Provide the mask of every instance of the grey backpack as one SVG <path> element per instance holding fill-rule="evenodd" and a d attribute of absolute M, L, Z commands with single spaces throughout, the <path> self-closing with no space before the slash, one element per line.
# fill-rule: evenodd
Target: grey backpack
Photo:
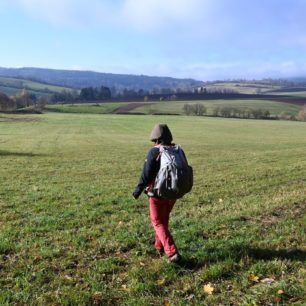
<path fill-rule="evenodd" d="M 153 188 L 153 192 L 156 196 L 168 199 L 177 199 L 183 197 L 187 193 L 191 191 L 193 184 L 193 170 L 191 166 L 189 166 L 183 151 L 179 145 L 173 146 L 160 146 L 160 169 L 156 177 Z"/>

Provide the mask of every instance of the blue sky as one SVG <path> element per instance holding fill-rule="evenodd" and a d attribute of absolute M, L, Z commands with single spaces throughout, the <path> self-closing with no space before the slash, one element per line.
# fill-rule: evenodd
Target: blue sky
<path fill-rule="evenodd" d="M 306 76 L 306 0 L 143 0 L 0 0 L 0 67 L 41 67 L 61 69 L 91 70 L 103 72 L 122 73 L 195 78 L 203 80 L 238 78 L 250 78 Z"/>

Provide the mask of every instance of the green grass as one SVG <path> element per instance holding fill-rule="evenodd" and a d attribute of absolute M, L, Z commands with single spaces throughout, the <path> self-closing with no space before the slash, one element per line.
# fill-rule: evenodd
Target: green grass
<path fill-rule="evenodd" d="M 14 88 L 2 86 L 0 86 L 0 92 L 4 93 L 9 96 L 21 95 L 23 89 Z M 46 97 L 50 96 L 50 93 L 37 91 L 35 90 L 27 89 L 27 92 L 31 94 L 33 94 L 39 97 Z"/>
<path fill-rule="evenodd" d="M 296 91 L 280 92 L 271 92 L 271 94 L 276 95 L 285 96 L 289 96 L 299 98 L 306 98 L 306 90 L 304 91 Z"/>
<path fill-rule="evenodd" d="M 280 89 L 282 87 L 278 86 L 273 86 L 264 84 L 256 83 L 250 83 L 230 82 L 221 82 L 219 83 L 214 83 L 204 86 L 207 90 L 211 90 L 213 91 L 217 90 L 230 89 L 242 94 L 257 94 L 257 90 L 259 89 L 262 94 L 266 93 L 272 90 Z"/>
<path fill-rule="evenodd" d="M 21 89 L 19 89 L 3 86 L 0 85 L 0 91 L 1 93 L 5 93 L 6 95 L 11 96 L 18 94 L 22 93 L 21 92 Z"/>
<path fill-rule="evenodd" d="M 205 101 L 183 101 L 177 102 L 173 101 L 153 102 L 148 102 L 147 105 L 143 105 L 143 103 L 139 103 L 139 107 L 131 109 L 129 112 L 143 114 L 153 114 L 157 113 L 162 114 L 177 114 L 182 115 L 184 114 L 183 107 L 185 103 L 196 104 L 203 104 L 207 109 L 207 114 L 212 116 L 213 110 L 217 107 L 223 107 L 227 106 L 234 107 L 238 109 L 256 109 L 269 110 L 272 115 L 278 115 L 284 112 L 296 116 L 298 113 L 301 107 L 297 105 L 266 100 L 207 100 Z M 120 103 L 111 103 L 89 104 L 64 104 L 48 105 L 47 110 L 52 112 L 73 113 L 100 114 L 108 114 L 113 112 L 120 107 L 124 107 L 130 104 L 126 102 L 122 102 Z"/>
<path fill-rule="evenodd" d="M 306 124 L 298 122 L 163 116 L 128 116 L 49 113 L 42 115 L 0 115 L 0 160 L 0 305 L 163 305 L 167 300 L 172 305 L 302 305 L 306 302 L 305 229 L 306 183 L 305 179 L 306 167 L 305 144 Z M 182 266 L 170 265 L 167 260 L 156 255 L 151 242 L 154 235 L 149 220 L 147 200 L 143 195 L 138 201 L 132 200 L 131 193 L 138 180 L 145 154 L 150 147 L 148 136 L 155 122 L 166 122 L 173 132 L 174 140 L 182 145 L 195 171 L 195 184 L 192 193 L 176 203 L 169 226 L 183 257 Z M 206 295 L 202 287 L 209 282 L 215 289 L 212 295 Z M 261 283 L 264 278 L 273 278 L 273 284 Z M 258 283 L 249 279 L 252 274 L 259 277 Z"/>
<path fill-rule="evenodd" d="M 62 104 L 48 105 L 46 109 L 47 111 L 65 113 L 69 113 L 100 114 L 108 114 L 113 112 L 114 110 L 123 105 L 125 105 L 128 103 L 101 103 L 99 104 L 95 103 L 91 103 L 89 104 Z"/>
<path fill-rule="evenodd" d="M 272 115 L 277 115 L 283 112 L 287 112 L 291 115 L 297 115 L 300 109 L 300 106 L 291 104 L 266 100 L 261 100 L 213 100 L 201 101 L 173 102 L 165 101 L 147 105 L 139 107 L 132 112 L 147 113 L 165 113 L 172 114 L 170 113 L 182 114 L 184 113 L 183 109 L 184 103 L 197 104 L 199 103 L 204 105 L 207 109 L 207 114 L 211 115 L 216 107 L 223 107 L 227 106 L 234 107 L 238 109 L 256 109 L 269 110 Z"/>
<path fill-rule="evenodd" d="M 260 94 L 270 94 L 274 95 L 300 97 L 306 97 L 306 86 L 300 85 L 299 87 L 305 88 L 305 91 L 301 91 L 301 89 L 296 89 L 296 87 L 292 87 L 287 91 L 286 91 L 288 87 L 277 85 L 273 85 L 259 83 L 255 81 L 255 82 L 249 81 L 251 82 L 219 82 L 205 85 L 204 87 L 209 91 L 212 91 L 228 89 L 233 90 L 241 94 L 258 94 L 258 90 L 260 90 Z"/>

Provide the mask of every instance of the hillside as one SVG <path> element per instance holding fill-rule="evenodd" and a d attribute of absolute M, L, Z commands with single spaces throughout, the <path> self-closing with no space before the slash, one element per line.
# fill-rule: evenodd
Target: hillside
<path fill-rule="evenodd" d="M 256 95 L 276 95 L 296 97 L 306 97 L 306 83 L 299 83 L 291 81 L 281 80 L 238 80 L 234 81 L 222 81 L 206 82 L 200 87 L 205 89 L 209 92 L 215 92 L 222 91 L 226 90 L 241 94 Z"/>
<path fill-rule="evenodd" d="M 37 96 L 43 96 L 50 95 L 50 94 L 62 92 L 64 90 L 70 91 L 73 90 L 72 88 L 60 86 L 52 85 L 44 83 L 19 78 L 5 77 L 0 76 L 0 92 L 2 92 L 10 96 L 15 95 L 20 93 L 22 89 L 27 89 L 28 92 Z"/>
<path fill-rule="evenodd" d="M 148 90 L 163 88 L 169 88 L 173 89 L 180 88 L 189 88 L 195 86 L 200 86 L 203 82 L 191 79 L 180 79 L 168 77 L 161 77 L 138 75 L 132 75 L 118 74 L 104 73 L 89 71 L 60 70 L 36 68 L 0 68 L 0 76 L 4 76 L 31 79 L 33 79 L 57 85 L 77 88 L 90 87 L 88 86 L 99 87 L 102 85 L 110 87 L 115 87 L 119 90 L 125 88 L 137 90 L 141 89 Z"/>

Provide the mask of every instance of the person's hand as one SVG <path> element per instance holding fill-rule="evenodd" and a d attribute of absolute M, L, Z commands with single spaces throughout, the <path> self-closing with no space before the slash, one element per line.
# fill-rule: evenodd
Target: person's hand
<path fill-rule="evenodd" d="M 141 195 L 135 191 L 134 191 L 132 195 L 134 198 L 135 199 L 139 199 L 137 198 Z"/>

